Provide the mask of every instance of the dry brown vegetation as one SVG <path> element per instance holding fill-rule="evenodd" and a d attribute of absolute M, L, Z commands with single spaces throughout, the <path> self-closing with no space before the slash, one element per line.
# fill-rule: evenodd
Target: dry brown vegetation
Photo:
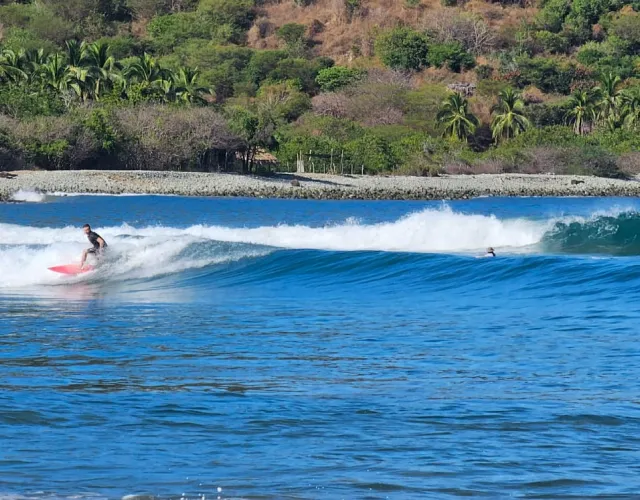
<path fill-rule="evenodd" d="M 432 29 L 443 41 L 458 40 L 474 54 L 479 55 L 497 47 L 510 43 L 516 30 L 524 19 L 533 17 L 536 9 L 529 7 L 508 7 L 480 0 L 473 0 L 460 7 L 443 7 L 439 0 L 422 0 L 417 7 L 408 7 L 403 0 L 363 0 L 361 9 L 350 19 L 344 7 L 344 0 L 316 0 L 308 6 L 299 6 L 292 0 L 266 0 L 249 34 L 248 43 L 255 48 L 275 48 L 282 45 L 274 34 L 277 28 L 288 23 L 297 23 L 322 28 L 309 30 L 317 55 L 331 56 L 339 63 L 355 63 L 358 58 L 371 57 L 373 50 L 373 41 L 380 30 L 405 25 L 420 29 Z"/>

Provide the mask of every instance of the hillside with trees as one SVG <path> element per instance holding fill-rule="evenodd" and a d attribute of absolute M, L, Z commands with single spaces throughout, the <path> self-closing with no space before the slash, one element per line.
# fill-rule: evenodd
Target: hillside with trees
<path fill-rule="evenodd" d="M 255 170 L 255 156 L 264 150 L 275 154 L 284 169 L 293 167 L 301 154 L 314 170 L 429 175 L 444 173 L 572 173 L 622 177 L 640 172 L 640 2 L 624 0 L 537 0 L 492 2 L 477 0 L 173 0 L 0 0 L 0 170 L 27 168 L 62 169 Z"/>

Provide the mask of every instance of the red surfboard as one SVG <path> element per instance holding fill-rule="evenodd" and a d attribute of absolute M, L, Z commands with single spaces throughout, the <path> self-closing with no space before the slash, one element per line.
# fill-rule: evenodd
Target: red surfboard
<path fill-rule="evenodd" d="M 85 273 L 91 271 L 95 269 L 92 265 L 85 265 L 85 267 L 81 269 L 79 264 L 67 264 L 69 265 L 64 265 L 47 268 L 50 270 L 58 273 L 70 275 L 75 275 Z"/>

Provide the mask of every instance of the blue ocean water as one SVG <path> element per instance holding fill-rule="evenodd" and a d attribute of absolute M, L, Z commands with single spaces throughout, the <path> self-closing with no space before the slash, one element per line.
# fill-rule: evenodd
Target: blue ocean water
<path fill-rule="evenodd" d="M 640 201 L 631 199 L 480 199 L 456 202 L 332 202 L 132 196 L 34 197 L 39 203 L 0 205 L 0 499 L 115 498 L 144 494 L 160 498 L 491 498 L 640 498 Z M 76 277 L 57 276 L 46 267 L 77 261 L 87 242 L 80 228 L 87 221 L 109 242 L 109 253 L 96 272 Z M 497 258 L 480 258 L 488 245 L 496 248 Z"/>

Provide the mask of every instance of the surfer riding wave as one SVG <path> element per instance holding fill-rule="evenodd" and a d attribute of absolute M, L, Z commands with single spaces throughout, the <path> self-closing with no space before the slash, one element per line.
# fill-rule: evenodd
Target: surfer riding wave
<path fill-rule="evenodd" d="M 83 226 L 83 230 L 92 246 L 92 247 L 85 250 L 83 252 L 80 265 L 80 269 L 83 269 L 88 255 L 90 254 L 94 255 L 98 258 L 102 257 L 108 245 L 104 239 L 99 235 L 93 231 L 88 223 Z"/>

